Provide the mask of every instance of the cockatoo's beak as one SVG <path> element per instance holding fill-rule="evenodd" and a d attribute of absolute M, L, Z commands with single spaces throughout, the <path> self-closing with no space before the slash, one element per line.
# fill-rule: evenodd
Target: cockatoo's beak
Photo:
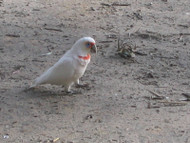
<path fill-rule="evenodd" d="M 91 53 L 96 53 L 97 55 L 97 48 L 95 44 L 91 47 Z"/>

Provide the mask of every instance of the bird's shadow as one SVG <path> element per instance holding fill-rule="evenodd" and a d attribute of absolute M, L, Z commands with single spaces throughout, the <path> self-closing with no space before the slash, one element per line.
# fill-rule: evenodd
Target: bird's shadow
<path fill-rule="evenodd" d="M 22 109 L 23 108 L 27 109 L 29 107 L 33 107 L 29 109 L 29 111 L 33 110 L 33 109 L 48 115 L 51 114 L 62 115 L 69 114 L 70 111 L 74 110 L 75 106 L 77 102 L 80 97 L 76 97 L 77 94 L 69 94 L 65 92 L 64 92 L 58 87 L 54 88 L 41 87 L 37 88 L 22 88 L 19 92 L 18 102 L 22 102 L 23 101 L 27 104 L 22 105 Z"/>
<path fill-rule="evenodd" d="M 78 94 L 81 94 L 81 92 L 72 93 L 68 93 L 64 91 L 60 90 L 52 89 L 53 88 L 49 89 L 44 87 L 36 88 L 27 88 L 27 87 L 23 89 L 19 92 L 21 92 L 27 94 L 27 96 L 32 96 L 32 98 L 36 97 L 37 98 L 42 98 L 47 97 L 45 98 L 50 97 L 61 97 L 59 96 L 64 97 L 66 96 L 73 97 Z"/>

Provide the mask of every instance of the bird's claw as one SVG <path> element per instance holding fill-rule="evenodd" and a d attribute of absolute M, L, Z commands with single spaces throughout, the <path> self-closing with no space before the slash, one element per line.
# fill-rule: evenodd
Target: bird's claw
<path fill-rule="evenodd" d="M 76 84 L 76 88 L 89 88 L 89 84 L 87 83 L 85 84 Z"/>
<path fill-rule="evenodd" d="M 66 91 L 66 94 L 71 95 L 77 94 L 81 94 L 81 92 L 80 91 L 76 91 L 70 90 L 71 91 Z"/>

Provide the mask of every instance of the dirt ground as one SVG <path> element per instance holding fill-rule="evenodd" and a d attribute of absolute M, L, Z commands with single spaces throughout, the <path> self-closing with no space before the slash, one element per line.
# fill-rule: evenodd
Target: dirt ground
<path fill-rule="evenodd" d="M 190 106 L 189 99 L 181 95 L 185 93 L 190 93 L 190 35 L 190 0 L 109 0 L 105 1 L 101 0 L 31 0 L 0 0 L 0 143 L 49 143 L 53 142 L 58 143 L 190 143 Z M 97 56 L 93 55 L 92 60 L 81 80 L 84 83 L 88 83 L 89 87 L 85 89 L 78 89 L 74 87 L 72 89 L 81 91 L 82 94 L 70 95 L 65 94 L 62 87 L 46 85 L 34 90 L 27 90 L 32 81 L 46 69 L 55 63 L 73 44 L 77 40 L 84 36 L 92 36 L 96 40 L 98 48 L 98 52 Z M 125 42 L 129 42 L 136 47 L 137 52 L 134 59 L 124 59 L 117 54 L 117 39 L 119 38 Z"/>

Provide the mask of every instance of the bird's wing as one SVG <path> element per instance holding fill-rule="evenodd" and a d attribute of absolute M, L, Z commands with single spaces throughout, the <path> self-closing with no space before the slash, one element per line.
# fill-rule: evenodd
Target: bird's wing
<path fill-rule="evenodd" d="M 69 57 L 62 57 L 61 59 L 45 72 L 38 78 L 36 79 L 36 83 L 37 85 L 42 84 L 49 84 L 47 83 L 52 84 L 58 84 L 56 85 L 62 84 L 73 77 L 75 70 L 75 68 L 73 62 L 73 58 Z"/>

